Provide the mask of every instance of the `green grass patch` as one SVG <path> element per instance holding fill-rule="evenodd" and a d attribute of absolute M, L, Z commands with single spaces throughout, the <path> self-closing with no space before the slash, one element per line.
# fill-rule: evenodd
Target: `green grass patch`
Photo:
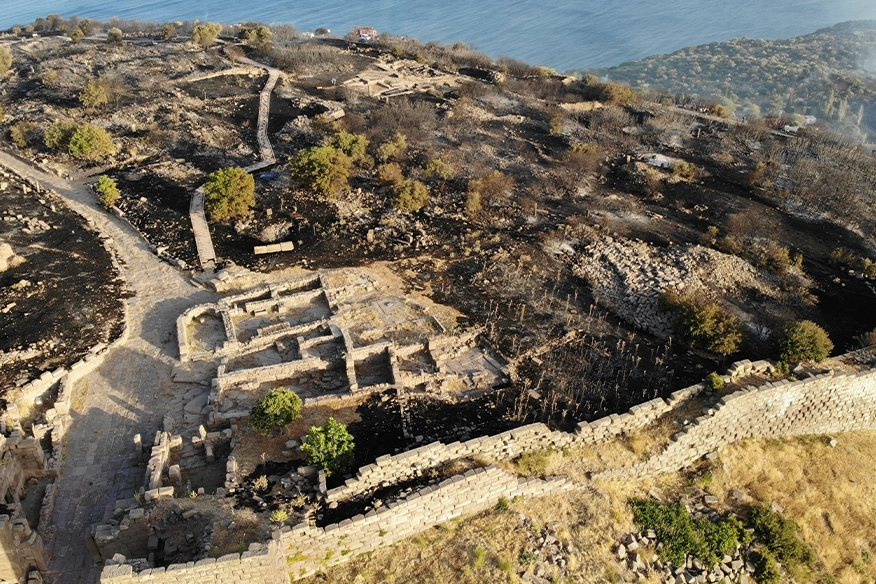
<path fill-rule="evenodd" d="M 745 531 L 742 524 L 734 516 L 716 523 L 704 518 L 693 518 L 682 504 L 665 505 L 654 501 L 634 500 L 630 503 L 633 509 L 635 522 L 642 529 L 650 529 L 655 531 L 657 538 L 663 545 L 660 555 L 665 560 L 676 566 L 683 565 L 688 554 L 693 555 L 709 567 L 716 565 L 724 554 L 732 554 Z"/>

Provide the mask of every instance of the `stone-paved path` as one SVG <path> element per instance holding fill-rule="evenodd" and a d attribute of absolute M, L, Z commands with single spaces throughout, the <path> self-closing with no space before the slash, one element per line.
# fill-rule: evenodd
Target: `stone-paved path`
<path fill-rule="evenodd" d="M 215 294 L 193 287 L 181 273 L 156 258 L 142 239 L 127 226 L 98 207 L 88 187 L 48 175 L 8 154 L 0 152 L 0 164 L 55 191 L 65 199 L 70 207 L 111 238 L 121 264 L 122 274 L 134 296 L 128 300 L 128 336 L 125 342 L 108 353 L 104 363 L 92 374 L 77 382 L 74 394 L 73 422 L 69 431 L 53 518 L 55 528 L 48 580 L 57 584 L 90 584 L 98 582 L 99 573 L 85 544 L 85 537 L 93 523 L 104 520 L 107 509 L 120 497 L 131 497 L 143 482 L 146 469 L 136 467 L 131 458 L 134 433 L 142 433 L 146 443 L 161 427 L 165 413 L 182 420 L 182 395 L 193 386 L 173 383 L 171 375 L 178 358 L 174 319 L 185 309 L 197 303 L 215 301 Z M 84 391 L 86 395 L 83 407 L 81 396 Z"/>
<path fill-rule="evenodd" d="M 251 173 L 276 163 L 274 152 L 267 133 L 269 117 L 271 96 L 280 74 L 279 70 L 244 57 L 235 57 L 236 61 L 256 67 L 268 70 L 268 80 L 260 93 L 257 132 L 257 138 L 261 160 L 245 168 L 246 172 Z M 212 269 L 215 263 L 216 256 L 204 210 L 204 189 L 202 184 L 193 194 L 190 201 L 190 218 L 199 258 L 200 264 L 203 269 Z"/>

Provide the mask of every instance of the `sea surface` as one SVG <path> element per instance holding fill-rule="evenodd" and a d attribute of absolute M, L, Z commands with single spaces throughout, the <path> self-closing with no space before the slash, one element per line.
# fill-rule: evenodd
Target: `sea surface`
<path fill-rule="evenodd" d="M 245 21 L 290 24 L 305 32 L 322 26 L 343 36 L 353 25 L 372 26 L 382 32 L 447 43 L 462 41 L 494 57 L 504 55 L 563 71 L 574 68 L 611 66 L 655 54 L 671 52 L 686 46 L 741 37 L 778 39 L 801 35 L 847 20 L 876 19 L 876 0 L 564 0 L 449 0 L 439 1 L 369 0 L 161 0 L 0 0 L 0 27 L 30 23 L 51 13 L 105 20 L 112 18 L 160 21 L 215 21 L 229 24 Z"/>

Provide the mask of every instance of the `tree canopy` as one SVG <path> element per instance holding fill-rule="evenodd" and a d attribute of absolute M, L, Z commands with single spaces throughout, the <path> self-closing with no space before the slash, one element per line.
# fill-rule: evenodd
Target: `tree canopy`
<path fill-rule="evenodd" d="M 353 461 L 354 446 L 354 439 L 347 429 L 346 425 L 338 422 L 332 417 L 321 426 L 311 427 L 302 446 L 302 450 L 307 454 L 307 459 L 309 464 L 323 468 L 327 474 L 341 473 L 347 470 Z"/>
<path fill-rule="evenodd" d="M 321 146 L 300 150 L 289 164 L 292 182 L 300 188 L 316 192 L 331 198 L 335 197 L 343 190 L 349 188 L 348 180 L 352 167 L 352 159 L 341 150 L 332 146 Z"/>
<path fill-rule="evenodd" d="M 219 222 L 238 217 L 244 217 L 248 215 L 255 204 L 255 182 L 252 176 L 240 167 L 228 167 L 216 171 L 210 174 L 204 187 L 206 208 L 211 220 Z"/>
<path fill-rule="evenodd" d="M 302 402 L 299 396 L 291 390 L 281 387 L 270 391 L 251 409 L 249 423 L 255 430 L 264 435 L 268 435 L 276 429 L 288 425 L 300 416 Z"/>

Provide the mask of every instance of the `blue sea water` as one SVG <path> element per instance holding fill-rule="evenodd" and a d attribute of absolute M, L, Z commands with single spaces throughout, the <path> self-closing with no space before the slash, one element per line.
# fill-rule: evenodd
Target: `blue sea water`
<path fill-rule="evenodd" d="M 323 26 L 343 35 L 354 25 L 372 26 L 383 32 L 448 43 L 463 41 L 495 57 L 504 55 L 566 71 L 571 68 L 611 66 L 653 54 L 670 52 L 686 46 L 740 37 L 763 38 L 786 38 L 803 34 L 847 20 L 876 19 L 876 0 L 625 0 L 446 0 L 439 2 L 392 0 L 251 0 L 247 2 L 233 0 L 0 0 L 0 28 L 29 23 L 38 17 L 54 13 L 67 17 L 73 15 L 103 20 L 113 18 L 164 21 L 214 21 L 228 23 L 255 20 L 270 23 L 289 23 L 304 31 Z"/>

